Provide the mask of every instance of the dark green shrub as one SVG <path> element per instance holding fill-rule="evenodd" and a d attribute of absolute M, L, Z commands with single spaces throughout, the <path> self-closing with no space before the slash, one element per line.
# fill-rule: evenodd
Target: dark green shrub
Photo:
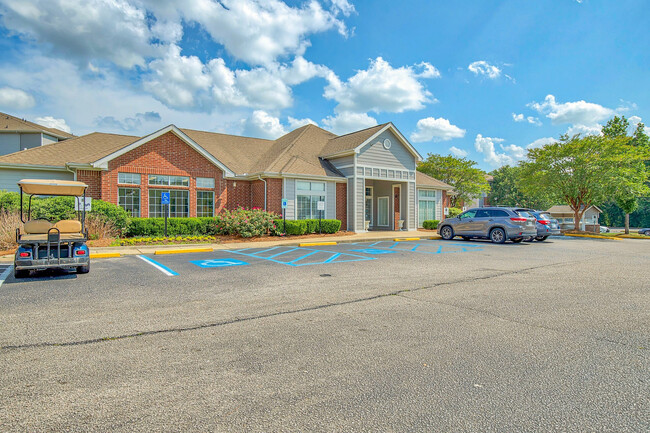
<path fill-rule="evenodd" d="M 205 235 L 214 236 L 217 232 L 216 222 L 215 218 L 202 217 L 200 218 L 168 218 L 168 228 L 167 232 L 168 236 L 198 236 Z M 164 218 L 132 218 L 125 233 L 127 237 L 140 236 L 164 236 Z"/>
<path fill-rule="evenodd" d="M 272 212 L 268 212 L 258 208 L 250 209 L 239 208 L 233 211 L 225 210 L 216 217 L 216 229 L 218 234 L 231 235 L 238 235 L 244 237 L 253 237 L 271 233 L 274 229 L 274 220 L 278 216 Z"/>
<path fill-rule="evenodd" d="M 325 220 L 324 218 L 321 223 L 322 234 L 323 233 L 331 234 L 336 233 L 340 230 L 341 226 L 341 221 L 339 220 L 333 219 L 329 219 Z"/>
<path fill-rule="evenodd" d="M 31 212 L 31 219 L 45 219 L 54 222 L 67 219 L 77 219 L 77 214 L 74 209 L 75 197 L 66 196 L 44 197 L 36 197 L 32 198 Z M 25 195 L 23 208 L 25 213 L 27 213 L 29 204 L 29 197 Z"/>
<path fill-rule="evenodd" d="M 122 233 L 126 230 L 129 220 L 129 214 L 121 207 L 106 201 L 98 200 L 93 200 L 92 202 L 90 214 L 100 217 L 105 221 L 110 221 L 119 232 Z"/>
<path fill-rule="evenodd" d="M 438 225 L 440 221 L 438 220 L 424 220 L 422 225 L 424 229 L 433 230 L 437 229 Z"/>
<path fill-rule="evenodd" d="M 20 194 L 16 192 L 9 192 L 4 190 L 0 190 L 0 211 L 4 210 L 9 212 L 14 211 L 20 211 Z"/>
<path fill-rule="evenodd" d="M 319 220 L 315 219 L 309 219 L 305 220 L 286 220 L 287 230 L 287 235 L 298 235 L 308 233 L 319 233 Z M 333 219 L 323 219 L 321 222 L 321 231 L 325 234 L 335 233 L 339 231 L 341 226 L 341 221 Z M 275 220 L 275 224 L 276 228 L 272 231 L 272 234 L 278 236 L 284 234 L 283 220 Z"/>

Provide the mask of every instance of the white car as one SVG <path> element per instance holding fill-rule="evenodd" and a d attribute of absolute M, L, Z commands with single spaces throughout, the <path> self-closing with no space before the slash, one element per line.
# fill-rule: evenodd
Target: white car
<path fill-rule="evenodd" d="M 610 229 L 608 227 L 604 226 L 601 225 L 600 228 L 600 232 L 602 233 L 606 233 L 610 232 Z"/>

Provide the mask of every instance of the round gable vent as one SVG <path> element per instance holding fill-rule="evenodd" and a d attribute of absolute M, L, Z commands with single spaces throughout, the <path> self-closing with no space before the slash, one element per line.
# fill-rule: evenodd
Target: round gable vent
<path fill-rule="evenodd" d="M 392 144 L 390 140 L 389 139 L 385 139 L 383 142 L 383 145 L 386 150 L 390 149 Z"/>

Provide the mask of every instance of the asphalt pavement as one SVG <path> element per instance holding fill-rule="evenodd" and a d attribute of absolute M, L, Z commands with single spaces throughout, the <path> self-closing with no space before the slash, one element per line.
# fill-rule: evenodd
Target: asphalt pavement
<path fill-rule="evenodd" d="M 138 255 L 93 261 L 89 275 L 52 272 L 17 281 L 10 275 L 0 287 L 0 431 L 41 431 L 406 432 L 638 432 L 650 430 L 650 292 L 647 275 L 650 251 L 648 242 L 552 238 L 545 242 L 497 245 L 481 241 L 364 242 L 303 248 L 287 245 L 179 255 Z"/>

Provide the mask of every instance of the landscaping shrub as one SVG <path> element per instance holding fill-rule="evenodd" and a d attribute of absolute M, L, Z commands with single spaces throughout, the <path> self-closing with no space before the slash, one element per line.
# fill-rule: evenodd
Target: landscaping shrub
<path fill-rule="evenodd" d="M 326 219 L 322 220 L 322 233 L 332 234 L 337 232 L 340 231 L 341 226 L 341 222 L 340 220 L 332 219 Z"/>
<path fill-rule="evenodd" d="M 22 228 L 22 224 L 20 220 L 19 212 L 0 209 L 0 250 L 10 249 L 16 247 L 16 228 Z"/>
<path fill-rule="evenodd" d="M 126 230 L 129 220 L 129 213 L 121 207 L 106 201 L 98 200 L 92 200 L 91 212 L 87 214 L 87 220 L 91 219 L 94 224 L 98 224 L 100 220 L 102 220 L 111 225 L 114 229 L 118 231 L 118 235 Z"/>
<path fill-rule="evenodd" d="M 461 213 L 462 213 L 462 209 L 454 207 L 450 208 L 449 209 L 449 218 L 451 218 L 455 217 Z"/>
<path fill-rule="evenodd" d="M 424 229 L 433 230 L 437 229 L 438 225 L 440 221 L 438 220 L 426 220 L 424 221 L 423 222 L 423 227 Z"/>
<path fill-rule="evenodd" d="M 214 236 L 217 232 L 217 219 L 208 217 L 201 217 L 199 218 L 168 218 L 168 236 L 202 236 L 200 235 Z M 132 218 L 125 233 L 127 237 L 141 236 L 152 237 L 160 237 L 164 236 L 164 218 Z"/>
<path fill-rule="evenodd" d="M 305 220 L 286 220 L 287 230 L 287 235 L 297 235 L 313 233 L 319 233 L 319 219 L 307 219 Z M 329 234 L 339 232 L 341 225 L 341 221 L 333 219 L 323 219 L 321 222 L 321 230 L 323 234 Z M 283 220 L 275 220 L 276 229 L 271 233 L 274 235 L 280 235 L 284 234 Z"/>
<path fill-rule="evenodd" d="M 16 192 L 9 192 L 5 190 L 0 190 L 0 211 L 20 211 L 20 194 Z"/>
<path fill-rule="evenodd" d="M 238 235 L 244 237 L 253 237 L 271 233 L 276 227 L 274 221 L 277 217 L 275 213 L 265 211 L 261 209 L 249 209 L 239 208 L 233 211 L 225 210 L 216 217 L 216 228 L 217 234 L 232 235 Z"/>

